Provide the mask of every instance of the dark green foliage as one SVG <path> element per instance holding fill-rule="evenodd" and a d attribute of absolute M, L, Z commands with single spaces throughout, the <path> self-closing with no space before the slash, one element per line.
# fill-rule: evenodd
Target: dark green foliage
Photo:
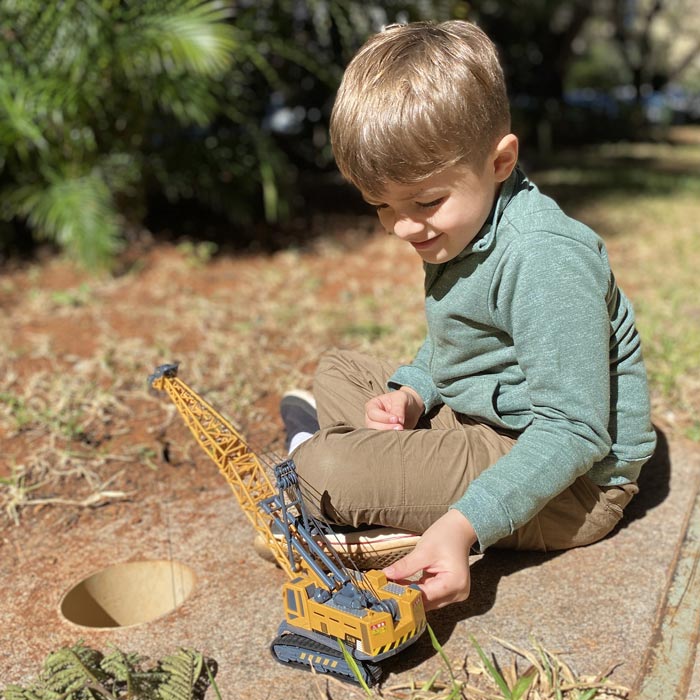
<path fill-rule="evenodd" d="M 292 212 L 298 193 L 299 172 L 322 171 L 334 167 L 326 132 L 332 104 L 345 65 L 369 34 L 396 20 L 447 19 L 455 2 L 442 0 L 428 2 L 399 0 L 374 2 L 348 0 L 251 0 L 235 4 L 231 20 L 237 40 L 233 65 L 217 86 L 220 114 L 204 129 L 187 133 L 183 139 L 163 132 L 163 145 L 149 159 L 150 172 L 169 202 L 194 200 L 239 226 L 263 217 L 268 223 L 284 220 Z"/>
<path fill-rule="evenodd" d="M 325 134 L 330 105 L 344 64 L 370 32 L 397 18 L 418 19 L 422 9 L 437 19 L 448 16 L 452 2 L 363 3 L 356 0 L 140 0 L 134 3 L 111 0 L 0 0 L 0 250 L 13 233 L 7 226 L 26 224 L 35 237 L 53 240 L 90 268 L 109 265 L 122 242 L 125 222 L 143 220 L 149 198 L 159 195 L 168 202 L 192 201 L 239 224 L 263 216 L 269 221 L 281 220 L 289 210 L 297 168 L 326 167 L 331 161 Z"/>
<path fill-rule="evenodd" d="M 213 88 L 231 65 L 235 44 L 234 30 L 225 22 L 231 14 L 224 3 L 193 0 L 150 0 L 125 4 L 111 0 L 68 0 L 56 4 L 37 0 L 0 0 L 0 218 L 24 218 L 37 236 L 53 239 L 90 267 L 105 266 L 119 246 L 122 222 L 117 202 L 120 196 L 137 194 L 143 186 L 146 148 L 157 132 L 159 123 L 172 121 L 180 125 L 206 125 L 218 110 Z"/>
<path fill-rule="evenodd" d="M 0 693 L 2 700 L 203 700 L 209 686 L 211 674 L 207 672 L 207 666 L 211 669 L 213 660 L 205 660 L 199 652 L 189 649 L 180 649 L 177 653 L 167 656 L 152 668 L 146 668 L 146 659 L 136 654 L 128 654 L 116 649 L 106 655 L 79 642 L 71 648 L 63 648 L 51 653 L 46 659 L 38 681 L 25 687 L 10 685 Z"/>

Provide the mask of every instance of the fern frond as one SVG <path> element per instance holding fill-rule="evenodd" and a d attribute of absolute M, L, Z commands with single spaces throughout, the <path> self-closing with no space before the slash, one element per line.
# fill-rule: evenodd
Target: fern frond
<path fill-rule="evenodd" d="M 99 651 L 86 647 L 80 642 L 72 647 L 60 649 L 52 653 L 46 658 L 42 672 L 40 676 L 47 690 L 62 694 L 61 697 L 68 697 L 73 693 L 85 688 L 89 684 L 101 685 L 108 677 L 98 666 L 103 656 Z"/>
<path fill-rule="evenodd" d="M 165 683 L 158 688 L 158 697 L 162 700 L 193 700 L 193 691 L 202 673 L 204 666 L 204 660 L 202 654 L 190 649 L 180 649 L 177 653 L 166 657 L 160 662 L 161 669 L 169 675 Z"/>
<path fill-rule="evenodd" d="M 135 653 L 125 653 L 118 649 L 114 649 L 101 660 L 100 665 L 101 669 L 106 673 L 112 675 L 114 679 L 120 682 L 126 683 L 131 692 L 131 681 L 133 676 L 138 670 L 145 658 Z"/>
<path fill-rule="evenodd" d="M 4 700 L 54 700 L 47 697 L 46 693 L 29 688 L 28 689 L 24 689 L 17 685 L 11 685 L 6 687 L 0 696 Z"/>
<path fill-rule="evenodd" d="M 155 697 L 157 687 L 163 680 L 162 672 L 151 670 L 141 670 L 147 658 L 135 653 L 127 653 L 115 648 L 101 660 L 100 666 L 119 686 L 121 691 L 126 691 L 125 700 L 150 700 Z"/>
<path fill-rule="evenodd" d="M 134 653 L 126 653 L 115 648 L 105 656 L 79 642 L 72 647 L 66 647 L 53 652 L 46 658 L 38 680 L 25 687 L 13 684 L 0 691 L 0 700 L 126 700 L 203 700 L 217 670 L 216 663 L 213 659 L 204 660 L 203 655 L 193 649 L 181 649 L 176 653 L 166 657 L 153 668 L 144 669 L 146 658 Z"/>

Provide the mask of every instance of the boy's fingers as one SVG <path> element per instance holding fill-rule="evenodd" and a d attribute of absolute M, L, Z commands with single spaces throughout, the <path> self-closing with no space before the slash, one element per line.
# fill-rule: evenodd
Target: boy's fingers
<path fill-rule="evenodd" d="M 374 406 L 367 406 L 365 413 L 368 418 L 375 420 L 382 420 L 386 421 L 387 412 L 383 408 Z"/>
<path fill-rule="evenodd" d="M 395 562 L 383 570 L 388 579 L 399 580 L 405 579 L 413 575 L 422 570 L 424 563 L 416 556 L 414 551 Z"/>
<path fill-rule="evenodd" d="M 420 586 L 425 602 L 425 609 L 430 610 L 440 608 L 452 603 L 466 600 L 469 595 L 469 585 L 460 583 L 458 585 L 448 577 L 443 575 L 429 578 L 422 582 Z"/>
<path fill-rule="evenodd" d="M 388 411 L 382 407 L 367 405 L 365 412 L 365 417 L 366 427 L 380 429 L 385 429 L 390 428 L 397 429 L 401 429 L 403 425 L 403 418 L 395 414 Z"/>

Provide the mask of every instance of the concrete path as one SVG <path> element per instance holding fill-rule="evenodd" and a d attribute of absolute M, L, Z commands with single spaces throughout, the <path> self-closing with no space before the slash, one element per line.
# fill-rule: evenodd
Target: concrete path
<path fill-rule="evenodd" d="M 224 700 L 304 699 L 321 697 L 310 675 L 275 664 L 267 650 L 282 615 L 280 592 L 284 574 L 254 554 L 251 530 L 224 482 L 221 487 L 174 501 L 165 496 L 153 497 L 142 507 L 129 507 L 99 531 L 91 531 L 88 520 L 68 532 L 48 533 L 38 544 L 28 528 L 10 528 L 2 534 L 0 574 L 5 594 L 0 599 L 0 686 L 35 676 L 42 658 L 53 648 L 80 640 L 104 650 L 111 645 L 157 658 L 182 646 L 195 647 L 218 662 L 217 682 Z M 468 638 L 473 634 L 484 648 L 507 660 L 509 655 L 493 640 L 494 636 L 528 649 L 532 635 L 583 674 L 596 674 L 619 662 L 612 679 L 635 690 L 640 700 L 700 700 L 700 672 L 694 664 L 700 614 L 700 581 L 697 575 L 700 511 L 697 499 L 700 455 L 688 445 L 669 446 L 662 434 L 657 454 L 642 474 L 641 493 L 631 505 L 621 528 L 609 539 L 590 547 L 553 556 L 489 551 L 472 564 L 473 593 L 467 602 L 429 615 L 429 621 L 449 657 L 460 661 L 473 650 Z M 140 560 L 173 559 L 190 567 L 198 578 L 192 595 L 175 611 L 142 625 L 101 630 L 75 626 L 63 617 L 58 607 L 65 592 L 81 579 L 113 563 Z M 425 682 L 442 665 L 426 636 L 394 661 L 385 664 L 389 685 L 408 679 Z"/>

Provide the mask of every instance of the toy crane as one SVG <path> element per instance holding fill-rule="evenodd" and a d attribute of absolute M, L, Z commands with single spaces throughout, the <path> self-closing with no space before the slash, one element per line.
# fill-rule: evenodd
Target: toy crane
<path fill-rule="evenodd" d="M 241 507 L 257 532 L 261 534 L 289 579 L 283 586 L 282 594 L 285 617 L 271 646 L 272 655 L 280 662 L 314 669 L 356 683 L 355 672 L 347 662 L 342 646 L 353 658 L 363 680 L 371 685 L 381 677 L 379 662 L 396 654 L 417 640 L 427 625 L 420 591 L 416 585 L 405 586 L 389 581 L 380 570 L 360 572 L 345 565 L 327 543 L 326 535 L 331 533 L 329 526 L 308 513 L 303 500 L 294 463 L 289 459 L 271 467 L 275 475 L 276 489 L 272 484 L 261 461 L 227 420 L 177 376 L 178 364 L 160 365 L 149 378 L 149 386 L 167 393 L 197 441 L 217 466 L 231 487 Z"/>

